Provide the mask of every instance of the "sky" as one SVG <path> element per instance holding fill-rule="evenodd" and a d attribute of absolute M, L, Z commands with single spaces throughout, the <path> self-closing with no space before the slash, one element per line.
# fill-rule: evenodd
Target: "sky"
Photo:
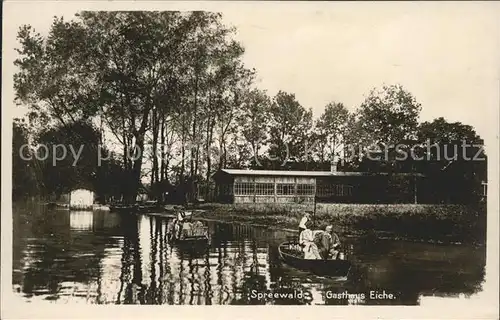
<path fill-rule="evenodd" d="M 15 58 L 16 34 L 19 25 L 29 24 L 44 35 L 49 29 L 53 16 L 63 16 L 69 20 L 79 10 L 140 9 L 166 10 L 171 9 L 191 10 L 198 9 L 223 12 L 224 22 L 237 28 L 237 38 L 246 48 L 244 62 L 258 72 L 258 86 L 273 95 L 279 90 L 294 93 L 302 106 L 312 109 L 315 116 L 319 116 L 329 101 L 341 102 L 353 111 L 372 89 L 387 84 L 400 84 L 422 104 L 421 121 L 429 121 L 440 116 L 452 122 L 459 121 L 473 126 L 482 137 L 494 144 L 498 133 L 500 41 L 500 2 L 390 2 L 384 3 L 356 2 L 290 2 L 286 3 L 266 2 L 255 3 L 247 2 L 203 2 L 167 3 L 139 1 L 122 4 L 115 2 L 35 2 L 5 1 L 4 6 L 3 90 L 4 104 L 14 116 L 21 114 L 24 110 L 13 105 L 12 75 L 16 72 L 12 64 Z"/>

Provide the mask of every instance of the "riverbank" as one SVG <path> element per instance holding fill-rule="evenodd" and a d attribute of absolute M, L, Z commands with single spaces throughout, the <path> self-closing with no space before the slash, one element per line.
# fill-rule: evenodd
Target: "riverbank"
<path fill-rule="evenodd" d="M 337 204 L 318 204 L 316 213 L 313 219 L 313 228 L 318 229 L 330 224 L 334 226 L 337 232 L 343 236 L 357 236 L 368 235 L 387 238 L 448 243 L 452 242 L 484 244 L 486 235 L 486 209 L 481 206 L 445 205 L 397 204 L 391 205 Z M 310 206 L 302 208 L 296 205 L 284 206 L 277 208 L 271 205 L 225 204 L 202 204 L 188 209 L 195 210 L 194 216 L 204 219 L 246 224 L 284 229 L 296 230 L 304 210 L 311 210 Z"/>

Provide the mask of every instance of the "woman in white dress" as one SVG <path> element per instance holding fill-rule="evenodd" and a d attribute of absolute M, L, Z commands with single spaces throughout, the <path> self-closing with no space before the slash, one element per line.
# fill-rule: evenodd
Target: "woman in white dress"
<path fill-rule="evenodd" d="M 321 259 L 318 248 L 314 242 L 314 236 L 312 230 L 308 229 L 304 229 L 300 234 L 299 239 L 299 244 L 302 246 L 304 254 L 304 259 Z"/>

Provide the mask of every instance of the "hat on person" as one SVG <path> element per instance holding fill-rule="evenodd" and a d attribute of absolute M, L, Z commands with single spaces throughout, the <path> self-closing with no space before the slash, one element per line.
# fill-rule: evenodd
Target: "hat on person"
<path fill-rule="evenodd" d="M 333 231 L 333 227 L 334 226 L 330 225 L 326 227 L 325 230 L 325 231 L 329 232 Z"/>

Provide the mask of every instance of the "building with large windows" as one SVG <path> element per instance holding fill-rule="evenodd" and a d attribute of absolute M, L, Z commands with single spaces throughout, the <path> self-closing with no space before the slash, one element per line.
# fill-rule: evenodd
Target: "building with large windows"
<path fill-rule="evenodd" d="M 312 203 L 316 197 L 317 201 L 326 202 L 353 203 L 408 202 L 410 203 L 417 202 L 417 192 L 421 174 L 397 174 L 353 172 L 323 171 L 289 171 L 265 170 L 222 169 L 215 173 L 213 177 L 216 184 L 216 201 L 227 203 Z"/>

